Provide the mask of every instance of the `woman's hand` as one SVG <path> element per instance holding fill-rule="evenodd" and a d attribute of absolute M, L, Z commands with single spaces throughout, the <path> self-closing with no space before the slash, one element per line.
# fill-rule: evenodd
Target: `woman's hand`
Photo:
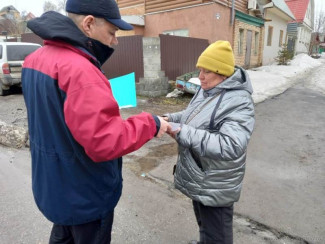
<path fill-rule="evenodd" d="M 170 127 L 168 131 L 167 130 L 167 134 L 169 134 L 172 138 L 176 139 L 176 135 L 180 132 L 181 128 L 179 123 L 177 123 L 169 122 Z"/>
<path fill-rule="evenodd" d="M 181 128 L 178 129 L 174 131 L 167 131 L 167 134 L 171 136 L 172 138 L 176 139 L 176 135 L 180 132 Z"/>

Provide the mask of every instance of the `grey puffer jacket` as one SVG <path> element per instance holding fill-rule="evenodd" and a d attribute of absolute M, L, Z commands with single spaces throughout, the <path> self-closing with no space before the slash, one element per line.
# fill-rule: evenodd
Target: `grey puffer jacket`
<path fill-rule="evenodd" d="M 254 116 L 254 105 L 251 96 L 252 92 L 252 88 L 250 80 L 245 70 L 237 66 L 234 74 L 218 85 L 210 90 L 206 91 L 201 89 L 197 92 L 188 106 L 184 111 L 171 114 L 167 114 L 169 121 L 181 123 L 181 131 L 177 134 L 176 138 L 179 148 L 179 153 L 174 177 L 175 187 L 192 199 L 200 202 L 204 205 L 217 207 L 228 206 L 239 200 L 245 169 L 246 151 L 254 126 L 255 121 Z M 213 112 L 219 99 L 221 91 L 225 91 L 224 95 L 213 119 L 210 126 L 210 122 Z"/>

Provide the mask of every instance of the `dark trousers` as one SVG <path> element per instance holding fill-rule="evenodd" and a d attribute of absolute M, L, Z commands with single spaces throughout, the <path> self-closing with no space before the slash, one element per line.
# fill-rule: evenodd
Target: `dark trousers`
<path fill-rule="evenodd" d="M 227 207 L 213 207 L 205 206 L 199 202 L 193 201 L 193 205 L 196 218 L 199 227 L 200 235 L 200 244 L 233 244 L 233 229 L 232 225 L 233 221 L 233 206 Z"/>
<path fill-rule="evenodd" d="M 87 223 L 85 224 L 68 226 L 58 225 L 54 224 L 52 230 L 49 242 L 49 244 L 109 244 L 111 241 L 111 233 L 114 215 L 114 211 L 112 210 L 106 218 Z"/>

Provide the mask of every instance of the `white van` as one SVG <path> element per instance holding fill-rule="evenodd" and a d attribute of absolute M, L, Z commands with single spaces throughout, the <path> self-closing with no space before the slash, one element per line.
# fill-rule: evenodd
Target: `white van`
<path fill-rule="evenodd" d="M 9 90 L 12 85 L 21 86 L 21 79 L 22 65 L 24 61 L 25 57 L 37 49 L 41 47 L 41 45 L 33 43 L 19 42 L 0 42 L 0 96 L 5 95 Z"/>

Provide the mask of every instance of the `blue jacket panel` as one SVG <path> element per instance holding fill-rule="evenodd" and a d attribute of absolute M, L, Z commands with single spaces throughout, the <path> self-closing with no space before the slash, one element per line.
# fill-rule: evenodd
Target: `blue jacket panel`
<path fill-rule="evenodd" d="M 28 119 L 30 139 L 30 147 L 32 158 L 32 185 L 35 201 L 40 210 L 48 219 L 56 224 L 67 225 L 75 225 L 88 222 L 105 217 L 108 212 L 113 210 L 117 203 L 121 195 L 122 185 L 122 176 L 121 174 L 122 162 L 121 158 L 105 162 L 95 163 L 87 156 L 83 148 L 75 141 L 66 125 L 64 120 L 63 107 L 65 99 L 65 95 L 64 91 L 60 90 L 56 80 L 45 74 L 35 70 L 23 68 L 22 78 L 23 93 L 26 105 L 28 109 Z"/>

